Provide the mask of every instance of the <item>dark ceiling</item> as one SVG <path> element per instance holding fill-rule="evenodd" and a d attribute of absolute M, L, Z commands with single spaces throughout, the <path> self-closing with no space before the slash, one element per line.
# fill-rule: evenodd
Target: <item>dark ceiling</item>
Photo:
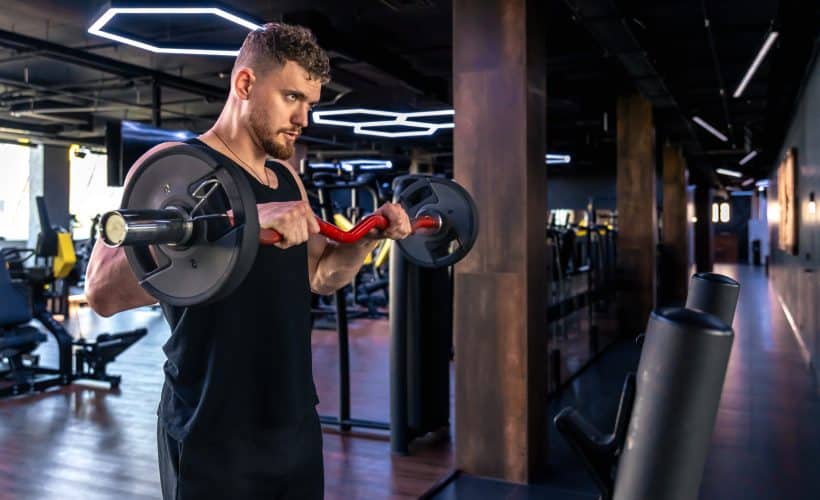
<path fill-rule="evenodd" d="M 794 0 L 550 0 L 543 26 L 547 33 L 548 151 L 573 154 L 573 169 L 615 170 L 614 108 L 617 95 L 637 89 L 654 103 L 657 142 L 683 144 L 695 181 L 725 184 L 733 179 L 715 176 L 714 167 L 725 167 L 743 171 L 745 176 L 763 177 L 773 163 L 818 34 L 820 3 Z M 85 31 L 107 6 L 102 1 L 5 0 L 0 18 L 0 139 L 101 143 L 105 121 L 111 118 L 152 121 L 152 89 L 161 88 L 163 127 L 204 131 L 219 113 L 232 58 L 155 54 L 90 35 Z M 452 5 L 447 0 L 235 1 L 221 4 L 257 22 L 281 20 L 310 26 L 331 56 L 333 80 L 322 92 L 325 109 L 365 106 L 378 109 L 411 110 L 445 109 L 451 106 Z M 162 44 L 236 48 L 246 31 L 215 16 L 122 16 L 115 18 L 110 29 Z M 452 150 L 452 133 L 444 130 L 428 138 L 390 139 L 354 135 L 346 128 L 312 125 L 305 134 L 312 153 L 339 154 L 367 149 L 392 157 L 408 157 L 410 152 L 435 154 L 444 161 Z M 771 29 L 779 30 L 780 37 L 740 100 L 731 95 Z M 723 143 L 690 121 L 697 114 L 730 137 Z M 741 168 L 736 163 L 750 149 L 760 150 L 759 156 Z M 131 2 L 127 5 L 156 5 L 160 2 Z"/>

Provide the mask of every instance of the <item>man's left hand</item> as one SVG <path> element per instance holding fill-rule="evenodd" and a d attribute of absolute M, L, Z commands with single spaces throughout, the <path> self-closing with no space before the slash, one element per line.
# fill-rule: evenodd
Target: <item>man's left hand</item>
<path fill-rule="evenodd" d="M 412 234 L 412 227 L 409 218 L 407 214 L 401 205 L 393 203 L 386 203 L 373 213 L 385 217 L 388 221 L 388 227 L 382 232 L 382 236 L 388 238 L 395 240 L 401 240 Z"/>

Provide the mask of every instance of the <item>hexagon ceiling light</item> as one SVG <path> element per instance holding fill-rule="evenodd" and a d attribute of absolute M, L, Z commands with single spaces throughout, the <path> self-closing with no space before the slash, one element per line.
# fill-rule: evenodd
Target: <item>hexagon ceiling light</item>
<path fill-rule="evenodd" d="M 235 57 L 240 49 L 232 50 L 161 46 L 105 30 L 106 25 L 117 15 L 139 15 L 143 16 L 152 15 L 166 16 L 171 15 L 209 15 L 218 17 L 251 30 L 261 28 L 261 26 L 218 7 L 111 7 L 88 28 L 88 32 L 95 35 L 156 53 L 171 54 L 206 55 L 226 56 Z"/>
<path fill-rule="evenodd" d="M 455 127 L 452 120 L 441 122 L 433 120 L 425 122 L 425 118 L 453 116 L 454 110 L 443 110 L 412 112 L 398 112 L 359 108 L 349 109 L 318 111 L 312 113 L 313 122 L 317 124 L 343 126 L 352 127 L 355 134 L 369 135 L 390 138 L 395 138 L 419 136 L 430 136 L 443 129 L 451 129 Z"/>

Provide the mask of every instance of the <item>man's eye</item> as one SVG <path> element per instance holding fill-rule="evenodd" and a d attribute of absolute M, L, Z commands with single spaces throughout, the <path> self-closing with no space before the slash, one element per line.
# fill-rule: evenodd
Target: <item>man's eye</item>
<path fill-rule="evenodd" d="M 295 94 L 287 94 L 286 97 L 286 99 L 292 102 L 294 102 L 298 100 L 298 96 Z"/>

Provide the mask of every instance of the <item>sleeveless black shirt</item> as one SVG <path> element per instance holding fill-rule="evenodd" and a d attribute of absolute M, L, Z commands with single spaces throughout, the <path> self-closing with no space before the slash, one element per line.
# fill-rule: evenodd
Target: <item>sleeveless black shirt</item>
<path fill-rule="evenodd" d="M 318 403 L 312 376 L 310 309 L 311 305 L 306 243 L 284 250 L 271 246 L 260 246 L 253 266 L 247 277 L 233 293 L 222 300 L 204 305 L 181 307 L 162 304 L 164 314 L 171 328 L 171 337 L 163 347 L 167 360 L 164 365 L 165 379 L 158 415 L 168 434 L 180 441 L 189 436 L 249 435 L 298 421 Z M 231 163 L 247 175 L 258 203 L 294 201 L 301 199 L 301 194 L 292 173 L 283 165 L 273 161 L 268 167 L 278 180 L 278 189 L 271 189 L 230 159 L 195 138 L 188 143 L 205 148 L 222 161 Z"/>

